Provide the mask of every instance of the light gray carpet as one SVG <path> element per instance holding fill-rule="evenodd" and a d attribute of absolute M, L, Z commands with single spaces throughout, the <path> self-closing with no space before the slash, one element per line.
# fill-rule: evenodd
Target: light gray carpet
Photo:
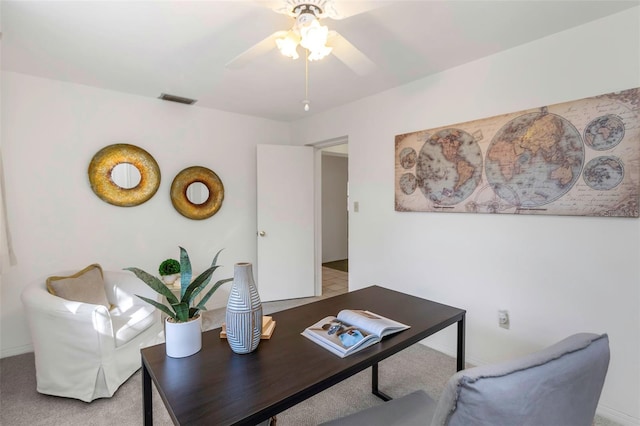
<path fill-rule="evenodd" d="M 125 426 L 142 424 L 142 405 L 141 372 L 136 372 L 128 381 L 124 383 L 112 398 L 96 400 L 91 403 L 39 394 L 36 390 L 34 360 L 33 353 L 0 359 L 0 425 L 7 426 L 32 425 L 52 426 L 79 425 L 114 425 Z M 419 344 L 417 344 L 380 363 L 380 389 L 393 397 L 400 396 L 421 388 L 434 398 L 438 397 L 445 383 L 455 371 L 455 359 Z M 371 381 L 370 370 L 366 370 L 285 411 L 277 416 L 277 426 L 310 426 L 383 402 L 370 393 Z M 170 418 L 158 394 L 153 387 L 154 425 L 172 425 Z M 314 298 L 278 302 L 264 303 L 264 310 L 266 314 L 313 301 Z M 219 327 L 224 317 L 224 308 L 205 313 L 204 324 L 207 329 Z M 595 426 L 612 426 L 616 424 L 596 416 Z"/>

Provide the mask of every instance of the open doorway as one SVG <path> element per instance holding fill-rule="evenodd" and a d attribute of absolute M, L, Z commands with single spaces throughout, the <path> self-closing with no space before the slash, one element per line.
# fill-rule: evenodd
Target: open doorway
<path fill-rule="evenodd" d="M 348 147 L 346 143 L 322 149 L 321 171 L 322 205 L 321 221 L 322 237 L 322 297 L 328 297 L 348 292 L 348 155 Z"/>

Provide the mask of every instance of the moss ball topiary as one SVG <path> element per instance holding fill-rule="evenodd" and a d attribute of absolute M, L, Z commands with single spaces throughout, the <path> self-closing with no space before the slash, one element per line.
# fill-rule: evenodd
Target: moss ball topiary
<path fill-rule="evenodd" d="M 162 276 L 170 275 L 180 273 L 180 264 L 177 260 L 173 259 L 166 259 L 160 264 L 159 269 L 159 274 Z"/>

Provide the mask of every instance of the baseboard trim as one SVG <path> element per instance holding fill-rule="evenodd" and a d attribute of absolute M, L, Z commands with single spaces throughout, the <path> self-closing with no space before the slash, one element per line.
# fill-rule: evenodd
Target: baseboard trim
<path fill-rule="evenodd" d="M 2 358 L 19 355 L 30 352 L 34 352 L 33 346 L 32 344 L 28 344 L 26 345 L 25 345 L 4 349 L 0 352 L 0 358 Z"/>
<path fill-rule="evenodd" d="M 453 347 L 436 345 L 429 343 L 428 345 L 424 340 L 419 343 L 425 346 L 445 354 L 453 358 L 457 358 L 457 348 Z M 465 355 L 465 363 L 475 366 L 478 366 L 487 364 L 485 361 L 469 356 L 467 352 Z"/>
<path fill-rule="evenodd" d="M 606 418 L 619 424 L 622 426 L 640 426 L 640 418 L 635 418 L 619 411 L 604 405 L 599 404 L 595 413 L 604 418 Z"/>

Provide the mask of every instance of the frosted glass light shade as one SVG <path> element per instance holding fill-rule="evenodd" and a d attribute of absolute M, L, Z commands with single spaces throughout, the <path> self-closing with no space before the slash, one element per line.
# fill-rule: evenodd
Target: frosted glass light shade
<path fill-rule="evenodd" d="M 316 51 L 320 50 L 325 46 L 328 36 L 328 27 L 320 25 L 318 20 L 314 19 L 309 25 L 305 26 L 300 30 L 301 38 L 300 45 L 310 51 Z"/>
<path fill-rule="evenodd" d="M 280 52 L 285 56 L 295 59 L 297 59 L 299 56 L 297 52 L 297 47 L 300 41 L 300 37 L 291 31 L 290 30 L 284 38 L 276 39 L 276 44 Z"/>

